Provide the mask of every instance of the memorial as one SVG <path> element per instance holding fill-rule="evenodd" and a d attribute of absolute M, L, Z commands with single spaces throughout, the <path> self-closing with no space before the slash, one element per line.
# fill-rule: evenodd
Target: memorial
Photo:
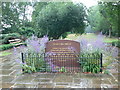
<path fill-rule="evenodd" d="M 57 40 L 53 41 L 50 41 L 46 43 L 46 47 L 45 52 L 50 54 L 46 56 L 47 61 L 48 59 L 51 60 L 52 64 L 53 64 L 58 67 L 60 68 L 61 67 L 66 67 L 64 68 L 68 70 L 66 71 L 78 71 L 79 65 L 79 63 L 77 61 L 79 60 L 78 56 L 79 58 L 80 50 L 80 43 L 75 41 L 69 40 Z"/>

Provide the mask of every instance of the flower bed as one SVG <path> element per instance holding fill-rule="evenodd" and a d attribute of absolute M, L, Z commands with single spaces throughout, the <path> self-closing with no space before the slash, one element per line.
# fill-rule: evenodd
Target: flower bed
<path fill-rule="evenodd" d="M 98 39 L 94 40 L 90 40 L 88 41 L 84 39 L 80 39 L 79 42 L 80 42 L 80 46 L 81 50 L 79 59 L 80 67 L 84 73 L 97 73 L 101 72 L 102 66 L 102 62 L 104 67 L 104 65 L 106 66 L 104 68 L 108 66 L 104 64 L 106 63 L 110 61 L 110 59 L 112 60 L 111 63 L 114 61 L 115 57 L 117 57 L 118 51 L 116 48 L 117 47 L 110 47 L 106 46 L 102 39 L 102 36 L 98 36 Z M 46 36 L 40 39 L 40 40 L 35 36 L 33 36 L 28 39 L 27 38 L 26 44 L 27 42 L 27 48 L 25 48 L 25 51 L 22 47 L 22 52 L 20 52 L 26 55 L 23 55 L 24 62 L 21 62 L 22 65 L 21 65 L 25 73 L 40 72 L 67 72 L 66 67 L 59 67 L 54 65 L 50 60 L 48 61 L 47 62 L 44 58 L 46 54 L 45 53 L 45 45 L 48 40 L 48 37 Z M 102 54 L 103 56 L 103 63 L 102 60 Z M 59 68 L 59 70 L 56 69 Z M 108 58 L 109 56 L 110 58 Z M 19 61 L 21 61 L 20 59 Z"/>
<path fill-rule="evenodd" d="M 86 73 L 84 72 L 89 73 L 97 73 L 102 72 L 101 68 L 102 70 L 102 54 L 97 52 L 93 52 L 95 53 L 81 53 L 79 62 L 82 69 L 82 72 Z"/>

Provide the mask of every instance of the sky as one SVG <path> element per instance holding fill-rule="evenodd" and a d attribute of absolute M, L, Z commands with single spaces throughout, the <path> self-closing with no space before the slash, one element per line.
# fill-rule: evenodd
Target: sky
<path fill-rule="evenodd" d="M 97 1 L 99 0 L 71 0 L 75 3 L 77 3 L 81 2 L 82 3 L 88 8 L 92 6 L 97 5 Z"/>

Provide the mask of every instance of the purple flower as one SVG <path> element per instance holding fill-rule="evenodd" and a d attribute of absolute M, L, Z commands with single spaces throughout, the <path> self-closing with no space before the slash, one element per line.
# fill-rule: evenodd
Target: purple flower
<path fill-rule="evenodd" d="M 49 40 L 47 36 L 44 36 L 40 41 L 41 46 L 45 47 L 45 46 L 48 41 Z"/>
<path fill-rule="evenodd" d="M 75 54 L 78 54 L 77 50 L 73 47 L 69 46 L 71 47 L 68 47 L 69 50 Z"/>
<path fill-rule="evenodd" d="M 23 62 L 25 63 L 21 63 L 24 65 L 26 65 L 26 62 Z"/>
<path fill-rule="evenodd" d="M 56 65 L 54 65 L 50 60 L 48 63 L 50 66 L 51 71 L 54 72 L 59 71 L 57 70 L 56 69 Z"/>
<path fill-rule="evenodd" d="M 38 53 L 39 51 L 40 53 L 40 45 L 38 41 L 36 40 L 31 40 L 31 42 L 29 44 L 34 51 Z"/>
<path fill-rule="evenodd" d="M 35 52 L 38 53 L 42 53 L 40 52 L 44 51 L 45 45 L 48 41 L 48 37 L 46 36 L 45 35 L 42 39 L 41 37 L 41 40 L 35 36 L 33 34 L 33 36 L 29 38 L 26 40 L 29 51 Z"/>
<path fill-rule="evenodd" d="M 21 45 L 20 48 L 23 49 L 27 46 L 24 45 Z"/>
<path fill-rule="evenodd" d="M 116 48 L 113 48 L 112 56 L 114 57 L 118 57 L 118 48 L 114 47 Z"/>
<path fill-rule="evenodd" d="M 21 64 L 21 60 L 17 59 L 16 58 L 16 62 L 20 64 Z"/>
<path fill-rule="evenodd" d="M 48 42 L 48 40 L 49 40 L 47 36 L 44 36 L 41 40 L 42 45 L 44 42 L 44 44 Z"/>
<path fill-rule="evenodd" d="M 13 54 L 16 55 L 18 54 L 18 52 L 16 48 L 17 47 L 13 47 Z"/>
<path fill-rule="evenodd" d="M 102 35 L 98 35 L 96 41 L 91 42 L 94 48 L 98 49 L 102 49 L 106 46 L 105 45 L 103 41 L 103 36 Z"/>

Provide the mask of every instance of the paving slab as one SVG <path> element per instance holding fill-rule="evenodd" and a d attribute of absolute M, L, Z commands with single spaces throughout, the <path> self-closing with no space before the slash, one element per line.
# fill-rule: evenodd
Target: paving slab
<path fill-rule="evenodd" d="M 109 84 L 101 84 L 101 88 L 112 88 L 113 86 Z"/>
<path fill-rule="evenodd" d="M 13 65 L 12 68 L 9 69 L 13 70 L 22 70 L 21 66 L 19 65 Z"/>
<path fill-rule="evenodd" d="M 17 71 L 19 70 L 15 70 L 9 74 L 11 75 L 9 76 L 18 76 L 22 75 L 22 70 Z"/>
<path fill-rule="evenodd" d="M 17 78 L 13 81 L 12 80 L 13 83 L 22 84 L 31 84 L 33 79 L 35 78 L 35 76 L 27 74 L 26 75 L 22 75 Z"/>
<path fill-rule="evenodd" d="M 0 66 L 0 78 L 1 78 L 0 82 L 2 86 L 0 88 L 12 88 L 10 87 L 17 88 L 50 88 L 47 90 L 54 90 L 51 88 L 60 88 L 56 90 L 64 90 L 64 88 L 71 88 L 71 89 L 72 90 L 72 88 L 75 88 L 76 90 L 80 90 L 76 88 L 79 88 L 118 88 L 118 84 L 120 84 L 118 81 L 118 76 L 119 78 L 120 73 L 117 72 L 117 70 L 114 70 L 115 68 L 120 67 L 119 65 L 115 64 L 114 63 L 114 68 L 110 69 L 112 74 L 112 75 L 103 74 L 103 73 L 96 74 L 86 73 L 88 74 L 82 73 L 74 73 L 76 72 L 68 73 L 39 73 L 41 72 L 30 74 L 22 74 L 21 68 L 19 64 L 14 60 L 20 56 L 12 56 L 14 57 L 8 56 L 4 56 L 6 57 L 2 57 L 2 61 L 3 61 Z M 10 52 L 12 52 L 11 49 Z"/>
<path fill-rule="evenodd" d="M 17 77 L 11 76 L 2 76 L 2 82 L 5 83 L 10 83 Z"/>
<path fill-rule="evenodd" d="M 36 74 L 32 74 L 36 76 L 36 78 L 55 78 L 53 77 L 57 74 L 53 73 L 34 73 Z"/>
<path fill-rule="evenodd" d="M 101 84 L 107 84 L 111 85 L 111 83 L 108 79 L 107 77 L 106 79 L 102 79 L 101 82 Z"/>
<path fill-rule="evenodd" d="M 36 83 L 52 83 L 52 79 L 46 78 L 43 79 L 42 77 L 42 79 L 38 78 L 36 78 L 31 82 Z"/>
<path fill-rule="evenodd" d="M 72 84 L 73 83 L 61 82 L 56 82 L 55 85 L 60 85 L 63 86 L 61 85 L 68 86 Z"/>
<path fill-rule="evenodd" d="M 92 83 L 93 85 L 96 84 L 100 85 L 102 82 L 101 78 L 94 78 L 96 79 L 92 79 Z"/>
<path fill-rule="evenodd" d="M 2 85 L 0 88 L 10 88 L 15 84 L 13 83 L 9 83 L 11 82 L 6 83 L 4 82 L 0 84 L 1 85 Z"/>
<path fill-rule="evenodd" d="M 40 83 L 38 84 L 38 88 L 53 88 L 54 86 L 54 84 L 52 83 L 45 83 L 47 84 L 42 83 L 44 84 Z"/>
<path fill-rule="evenodd" d="M 74 78 L 73 81 L 73 83 L 78 84 L 80 84 L 81 80 L 81 78 Z"/>
<path fill-rule="evenodd" d="M 2 65 L 2 69 L 11 69 L 13 66 L 14 65 Z"/>
<path fill-rule="evenodd" d="M 12 72 L 14 71 L 12 70 L 11 70 L 7 69 L 9 70 L 3 69 L 1 71 L 0 69 L 0 73 L 3 77 L 3 75 L 8 75 Z"/>
<path fill-rule="evenodd" d="M 112 88 L 120 88 L 120 86 L 117 84 L 112 84 Z"/>
<path fill-rule="evenodd" d="M 96 84 L 98 83 L 94 84 L 93 84 L 92 88 L 101 88 L 101 84 Z"/>
<path fill-rule="evenodd" d="M 64 86 L 60 85 L 56 85 L 58 86 L 55 86 L 55 88 L 68 88 L 69 87 L 62 85 Z M 60 89 L 62 90 L 64 89 Z"/>
<path fill-rule="evenodd" d="M 57 74 L 54 79 L 53 82 L 71 82 L 72 84 L 73 78 L 72 76 L 68 76 L 68 75 L 61 73 L 63 74 Z"/>
<path fill-rule="evenodd" d="M 38 86 L 31 84 L 15 84 L 11 87 L 18 88 L 36 88 Z"/>

